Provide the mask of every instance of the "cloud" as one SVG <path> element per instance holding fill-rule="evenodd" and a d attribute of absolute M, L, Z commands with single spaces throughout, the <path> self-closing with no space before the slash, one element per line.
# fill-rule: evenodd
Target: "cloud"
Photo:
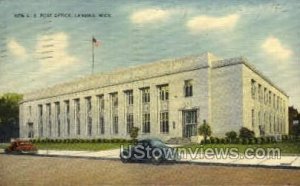
<path fill-rule="evenodd" d="M 138 24 L 154 23 L 160 21 L 166 20 L 170 15 L 170 12 L 166 10 L 158 9 L 143 9 L 138 11 L 137 11 L 132 14 L 130 18 L 133 23 Z"/>
<path fill-rule="evenodd" d="M 36 57 L 40 63 L 41 65 L 42 72 L 51 72 L 56 70 L 61 69 L 73 66 L 79 63 L 79 60 L 75 57 L 69 54 L 67 51 L 69 44 L 69 38 L 67 34 L 63 32 L 58 32 L 60 33 L 56 33 L 49 35 L 43 35 L 38 37 L 35 51 L 36 55 Z"/>
<path fill-rule="evenodd" d="M 232 14 L 222 17 L 217 17 L 205 16 L 205 15 L 194 17 L 187 22 L 187 27 L 193 32 L 199 32 L 211 30 L 222 29 L 232 29 L 236 24 L 240 17 L 238 14 Z"/>
<path fill-rule="evenodd" d="M 268 54 L 274 57 L 275 58 L 282 60 L 285 60 L 289 58 L 292 54 L 293 53 L 292 50 L 289 49 L 282 45 L 281 41 L 279 39 L 272 36 L 271 36 L 267 38 L 261 46 L 264 51 Z"/>
<path fill-rule="evenodd" d="M 8 43 L 7 42 L 7 46 L 8 52 L 9 50 L 11 54 L 12 54 L 17 58 L 22 60 L 26 60 L 28 56 L 27 53 L 26 49 L 19 43 L 14 39 L 10 39 Z"/>

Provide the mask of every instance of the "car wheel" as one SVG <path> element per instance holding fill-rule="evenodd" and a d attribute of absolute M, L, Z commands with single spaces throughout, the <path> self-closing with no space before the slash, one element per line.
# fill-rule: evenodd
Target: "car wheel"
<path fill-rule="evenodd" d="M 158 165 L 162 162 L 162 158 L 157 156 L 155 156 L 151 158 L 151 161 L 153 165 Z"/>
<path fill-rule="evenodd" d="M 129 155 L 128 154 L 127 152 L 123 152 L 120 154 L 120 158 L 122 162 L 122 163 L 126 163 L 130 162 L 131 158 L 130 160 L 130 157 L 125 157 Z"/>

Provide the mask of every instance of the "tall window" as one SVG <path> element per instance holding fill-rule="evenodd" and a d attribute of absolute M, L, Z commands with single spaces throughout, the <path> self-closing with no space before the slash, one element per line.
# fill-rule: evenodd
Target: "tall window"
<path fill-rule="evenodd" d="M 105 132 L 104 114 L 104 105 L 105 107 L 104 103 L 105 105 L 104 100 L 104 95 L 99 95 L 98 98 L 98 111 L 99 117 L 98 130 L 98 134 L 104 134 Z"/>
<path fill-rule="evenodd" d="M 268 89 L 264 88 L 264 103 L 267 104 L 268 100 L 267 90 Z"/>
<path fill-rule="evenodd" d="M 141 89 L 142 93 L 142 102 L 145 103 L 149 103 L 150 101 L 150 88 L 149 87 Z"/>
<path fill-rule="evenodd" d="M 33 107 L 29 106 L 28 105 L 29 117 L 31 117 L 32 113 L 32 108 Z"/>
<path fill-rule="evenodd" d="M 52 134 L 52 128 L 51 113 L 51 104 L 49 103 L 50 104 L 46 104 L 46 110 L 47 116 L 46 114 L 47 118 L 48 130 L 48 136 L 50 137 Z"/>
<path fill-rule="evenodd" d="M 142 119 L 143 125 L 142 132 L 145 133 L 150 133 L 150 113 L 145 113 L 144 115 L 143 113 L 143 118 Z"/>
<path fill-rule="evenodd" d="M 169 86 L 167 85 L 161 85 L 160 87 L 159 85 L 160 99 L 160 100 L 165 101 L 167 101 L 169 98 Z"/>
<path fill-rule="evenodd" d="M 74 112 L 75 118 L 76 134 L 79 135 L 80 135 L 80 99 L 75 99 L 74 102 L 75 107 L 74 111 L 75 113 Z"/>
<path fill-rule="evenodd" d="M 59 138 L 61 134 L 61 130 L 60 115 L 60 104 L 61 103 L 57 102 L 55 104 L 55 119 L 57 127 L 57 135 Z"/>
<path fill-rule="evenodd" d="M 252 109 L 252 129 L 254 129 L 255 125 L 255 111 L 256 110 Z"/>
<path fill-rule="evenodd" d="M 64 101 L 65 105 L 65 120 L 67 127 L 66 125 L 67 130 L 67 134 L 69 137 L 70 133 L 70 104 L 69 100 L 65 100 L 67 101 Z"/>
<path fill-rule="evenodd" d="M 111 97 L 112 111 L 112 116 L 113 122 L 112 120 L 113 126 L 113 132 L 114 134 L 118 134 L 118 93 L 111 93 Z"/>
<path fill-rule="evenodd" d="M 256 84 L 255 80 L 252 79 L 251 82 L 251 94 L 253 99 L 255 99 L 256 95 Z"/>
<path fill-rule="evenodd" d="M 113 108 L 114 107 L 118 107 L 118 94 L 116 93 L 112 93 L 111 95 L 112 103 Z"/>
<path fill-rule="evenodd" d="M 86 114 L 87 128 L 87 132 L 88 136 L 91 136 L 92 134 L 92 110 L 91 97 L 87 97 L 85 98 L 86 100 Z"/>
<path fill-rule="evenodd" d="M 131 129 L 133 128 L 134 122 L 133 114 L 127 114 L 126 120 L 127 122 L 127 133 L 130 133 Z"/>
<path fill-rule="evenodd" d="M 258 84 L 259 100 L 261 102 L 263 102 L 263 95 L 262 88 L 261 84 Z"/>
<path fill-rule="evenodd" d="M 272 100 L 271 101 L 272 95 L 271 91 L 269 91 L 269 96 L 268 94 L 269 97 L 269 101 L 268 99 L 269 102 L 270 107 L 271 106 Z"/>
<path fill-rule="evenodd" d="M 133 105 L 133 90 L 127 90 L 126 92 L 125 90 L 126 98 L 127 105 Z"/>
<path fill-rule="evenodd" d="M 113 119 L 113 132 L 114 134 L 118 134 L 118 116 L 114 116 Z"/>
<path fill-rule="evenodd" d="M 193 85 L 192 80 L 186 80 L 184 85 L 185 97 L 189 97 L 193 96 Z"/>
<path fill-rule="evenodd" d="M 169 131 L 169 119 L 168 112 L 161 112 L 160 115 L 160 132 L 163 133 L 168 133 Z"/>
<path fill-rule="evenodd" d="M 39 132 L 39 136 L 42 137 L 43 137 L 43 105 L 38 105 L 38 120 Z"/>

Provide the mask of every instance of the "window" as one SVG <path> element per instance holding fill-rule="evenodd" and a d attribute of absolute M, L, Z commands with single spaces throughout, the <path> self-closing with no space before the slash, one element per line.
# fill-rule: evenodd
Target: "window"
<path fill-rule="evenodd" d="M 52 133 L 52 128 L 51 113 L 51 104 L 49 103 L 50 104 L 46 104 L 46 110 L 47 116 L 46 114 L 46 119 L 48 126 L 48 136 L 50 137 L 52 135 L 51 131 Z"/>
<path fill-rule="evenodd" d="M 38 105 L 38 119 L 39 133 L 40 137 L 43 137 L 43 105 Z"/>
<path fill-rule="evenodd" d="M 86 115 L 87 131 L 87 135 L 90 136 L 92 135 L 92 110 L 91 97 L 87 97 L 85 98 L 86 102 Z"/>
<path fill-rule="evenodd" d="M 118 116 L 114 116 L 113 119 L 113 132 L 114 134 L 118 134 Z"/>
<path fill-rule="evenodd" d="M 168 112 L 164 112 L 160 113 L 160 132 L 163 133 L 168 133 L 169 131 L 169 119 Z"/>
<path fill-rule="evenodd" d="M 167 101 L 169 98 L 169 89 L 168 85 L 161 85 L 160 87 L 159 85 L 160 100 L 163 101 Z"/>
<path fill-rule="evenodd" d="M 112 106 L 114 107 L 118 107 L 118 94 L 117 93 L 113 93 L 111 94 Z"/>
<path fill-rule="evenodd" d="M 98 130 L 100 134 L 104 134 L 105 132 L 105 128 L 104 117 L 102 116 L 100 116 L 99 121 L 99 129 Z"/>
<path fill-rule="evenodd" d="M 80 135 L 80 99 L 75 99 L 74 102 L 75 107 L 74 112 L 75 118 L 76 134 L 79 135 Z"/>
<path fill-rule="evenodd" d="M 133 90 L 127 90 L 126 92 L 125 90 L 126 98 L 127 105 L 133 105 Z"/>
<path fill-rule="evenodd" d="M 264 102 L 266 105 L 268 101 L 267 98 L 268 100 L 267 90 L 268 89 L 264 88 Z"/>
<path fill-rule="evenodd" d="M 256 110 L 252 109 L 252 129 L 254 129 L 255 125 L 255 111 Z"/>
<path fill-rule="evenodd" d="M 104 101 L 104 95 L 99 95 L 97 96 L 98 100 L 98 115 L 99 119 L 98 128 L 98 134 L 104 134 L 105 132 L 105 128 L 104 113 L 105 102 Z"/>
<path fill-rule="evenodd" d="M 65 103 L 65 119 L 67 126 L 67 134 L 69 137 L 70 133 L 70 105 L 68 100 L 67 100 L 63 103 Z"/>
<path fill-rule="evenodd" d="M 150 113 L 146 113 L 144 114 L 143 115 L 142 121 L 143 123 L 143 127 L 142 132 L 145 133 L 150 133 Z"/>
<path fill-rule="evenodd" d="M 33 107 L 29 106 L 28 108 L 29 112 L 29 116 L 31 117 L 32 113 L 32 109 L 31 108 Z"/>
<path fill-rule="evenodd" d="M 141 89 L 142 93 L 142 102 L 145 103 L 149 103 L 150 101 L 150 88 L 148 87 L 149 88 L 145 88 Z"/>
<path fill-rule="evenodd" d="M 263 95 L 262 88 L 261 84 L 258 84 L 259 100 L 261 102 L 263 102 Z"/>
<path fill-rule="evenodd" d="M 255 80 L 252 79 L 251 82 L 251 94 L 253 99 L 255 99 L 256 95 L 256 84 Z"/>
<path fill-rule="evenodd" d="M 127 133 L 129 134 L 132 128 L 133 128 L 134 122 L 133 114 L 127 114 L 127 119 L 126 117 L 127 125 Z"/>
<path fill-rule="evenodd" d="M 193 96 L 193 87 L 192 80 L 186 80 L 184 85 L 185 97 L 189 97 Z"/>
<path fill-rule="evenodd" d="M 269 96 L 269 100 L 267 101 L 269 101 L 269 105 L 271 105 L 272 101 L 271 99 L 272 95 L 271 91 L 269 91 L 269 95 L 267 96 Z"/>
<path fill-rule="evenodd" d="M 57 102 L 55 104 L 55 119 L 57 127 L 57 136 L 60 137 L 61 133 L 60 118 L 60 104 L 61 103 Z"/>

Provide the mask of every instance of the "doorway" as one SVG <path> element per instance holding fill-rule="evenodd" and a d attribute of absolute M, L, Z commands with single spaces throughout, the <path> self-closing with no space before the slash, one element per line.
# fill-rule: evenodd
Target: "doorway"
<path fill-rule="evenodd" d="M 187 110 L 183 111 L 183 137 L 188 138 L 190 138 L 192 136 L 196 136 L 197 134 L 197 118 L 198 116 L 197 109 L 193 109 L 195 110 Z"/>

